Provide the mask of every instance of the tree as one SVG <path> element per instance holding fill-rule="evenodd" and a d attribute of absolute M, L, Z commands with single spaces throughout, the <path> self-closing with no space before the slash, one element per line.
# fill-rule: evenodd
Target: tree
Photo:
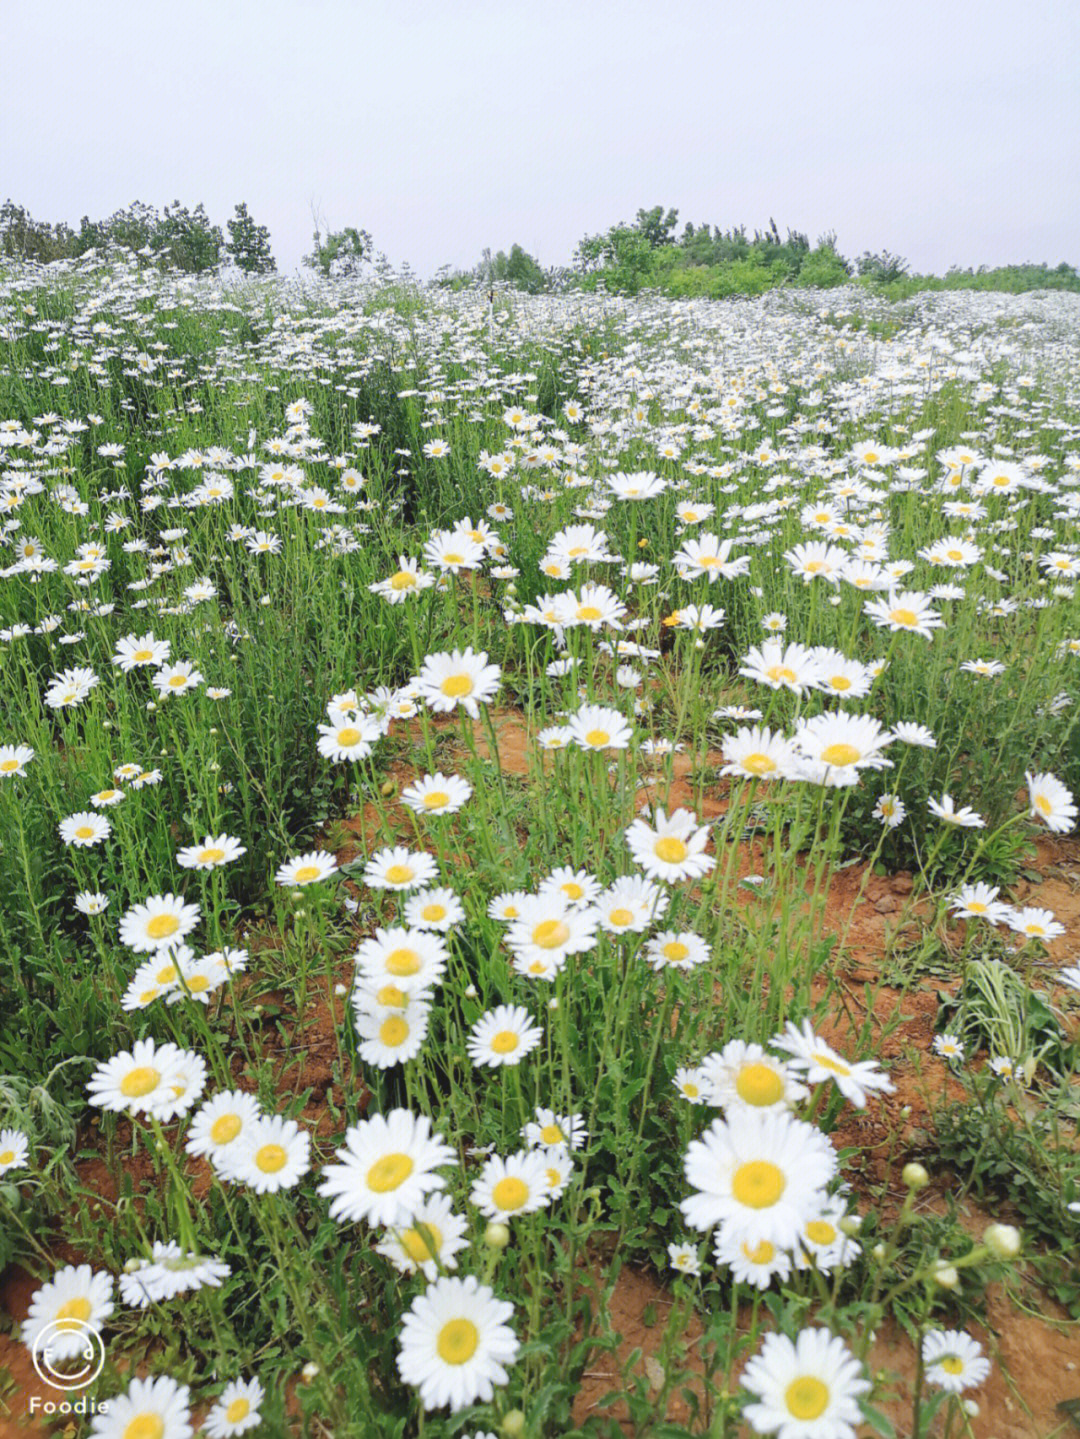
<path fill-rule="evenodd" d="M 663 206 L 657 206 L 649 210 L 639 209 L 636 216 L 636 227 L 645 237 L 650 247 L 654 249 L 673 243 L 675 230 L 678 219 L 678 210 L 670 209 L 664 214 Z"/>
<path fill-rule="evenodd" d="M 226 247 L 239 269 L 248 273 L 264 274 L 276 271 L 276 264 L 270 248 L 269 229 L 265 226 L 257 225 L 249 213 L 246 204 L 242 202 L 235 207 L 235 216 L 226 222 L 230 238 Z"/>
<path fill-rule="evenodd" d="M 907 261 L 885 250 L 878 254 L 865 251 L 856 263 L 859 276 L 867 278 L 876 283 L 886 284 L 902 278 L 906 275 L 908 268 Z"/>
<path fill-rule="evenodd" d="M 150 228 L 149 247 L 167 268 L 185 272 L 189 275 L 202 275 L 220 265 L 224 239 L 219 226 L 210 223 L 210 218 L 199 203 L 194 210 L 188 210 L 186 205 L 175 199 L 154 222 L 145 212 L 146 206 L 130 206 Z M 128 241 L 115 235 L 119 242 L 131 249 L 144 249 L 144 246 L 129 245 Z M 134 229 L 141 233 L 142 225 L 136 222 Z"/>
<path fill-rule="evenodd" d="M 8 257 L 45 263 L 73 256 L 75 237 L 67 225 L 61 222 L 55 225 L 33 219 L 25 208 L 8 199 L 0 207 L 0 252 Z"/>
<path fill-rule="evenodd" d="M 535 294 L 547 288 L 548 278 L 538 261 L 521 246 L 515 242 L 508 254 L 500 250 L 493 258 L 490 249 L 485 249 L 481 260 L 474 270 L 475 279 L 482 284 L 500 283 L 512 285 L 516 289 Z"/>
<path fill-rule="evenodd" d="M 323 236 L 320 216 L 313 206 L 313 217 L 315 224 L 313 251 L 304 257 L 305 263 L 318 270 L 324 278 L 339 277 L 354 277 L 360 273 L 363 263 L 370 258 L 373 246 L 372 237 L 367 231 L 352 227 L 346 227 L 339 231 L 330 231 Z"/>

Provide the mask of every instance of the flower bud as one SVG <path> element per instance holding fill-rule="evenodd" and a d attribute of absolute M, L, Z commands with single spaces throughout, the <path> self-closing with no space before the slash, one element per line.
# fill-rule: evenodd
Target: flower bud
<path fill-rule="evenodd" d="M 956 1288 L 960 1282 L 958 1272 L 953 1266 L 943 1263 L 938 1263 L 934 1268 L 932 1277 L 934 1282 L 943 1288 L 951 1290 Z"/>
<path fill-rule="evenodd" d="M 846 1216 L 840 1220 L 839 1225 L 840 1230 L 848 1237 L 853 1238 L 859 1234 L 862 1226 L 862 1217 L 856 1214 Z"/>
<path fill-rule="evenodd" d="M 320 1374 L 320 1367 L 315 1363 L 310 1361 L 303 1366 L 301 1372 L 301 1376 L 306 1382 L 310 1382 Z"/>
<path fill-rule="evenodd" d="M 517 1439 L 524 1433 L 526 1420 L 523 1412 L 519 1409 L 512 1409 L 505 1414 L 500 1425 L 500 1433 L 507 1439 Z"/>
<path fill-rule="evenodd" d="M 994 1222 L 985 1229 L 982 1240 L 995 1257 L 1001 1260 L 1011 1260 L 1016 1258 L 1020 1252 L 1022 1240 L 1021 1231 L 1013 1226 Z"/>
<path fill-rule="evenodd" d="M 380 794 L 384 797 L 390 797 L 394 792 L 396 787 L 395 782 L 391 779 L 387 779 L 382 785 L 380 789 Z"/>
<path fill-rule="evenodd" d="M 923 1190 L 930 1182 L 930 1177 L 924 1166 L 918 1163 L 913 1162 L 905 1165 L 902 1174 L 902 1181 L 907 1188 L 913 1191 Z"/>
<path fill-rule="evenodd" d="M 486 1226 L 483 1237 L 485 1245 L 494 1250 L 503 1250 L 508 1246 L 511 1236 L 509 1227 L 504 1223 L 492 1221 Z"/>
<path fill-rule="evenodd" d="M 878 1243 L 873 1248 L 871 1252 L 874 1259 L 878 1262 L 883 1262 L 886 1256 L 886 1246 L 882 1243 Z"/>

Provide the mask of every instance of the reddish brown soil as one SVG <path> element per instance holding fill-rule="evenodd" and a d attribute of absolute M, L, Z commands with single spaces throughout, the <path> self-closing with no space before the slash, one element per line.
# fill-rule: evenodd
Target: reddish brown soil
<path fill-rule="evenodd" d="M 999 1286 L 991 1286 L 986 1296 L 989 1327 L 968 1326 L 994 1362 L 989 1380 L 972 1394 L 981 1412 L 971 1420 L 974 1439 L 1046 1439 L 1071 1432 L 1057 1404 L 1080 1397 L 1080 1326 L 1069 1322 L 1050 1304 L 1040 1318 L 1019 1310 Z M 633 1430 L 624 1400 L 609 1406 L 601 1402 L 610 1392 L 630 1389 L 633 1375 L 645 1380 L 650 1393 L 656 1394 L 664 1381 L 659 1359 L 673 1306 L 672 1292 L 653 1275 L 625 1269 L 618 1279 L 607 1314 L 610 1330 L 620 1337 L 615 1352 L 599 1356 L 587 1370 L 572 1413 L 578 1425 L 595 1415 L 609 1415 L 628 1435 Z M 901 1437 L 910 1433 L 916 1367 L 914 1349 L 906 1334 L 890 1320 L 873 1341 L 866 1359 L 879 1389 L 874 1406 L 886 1414 Z M 676 1351 L 680 1365 L 698 1377 L 687 1385 L 702 1399 L 704 1363 L 698 1344 L 703 1329 L 693 1316 Z M 662 1416 L 676 1423 L 688 1423 L 692 1413 L 679 1384 L 669 1396 Z M 968 1205 L 967 1223 L 978 1232 L 990 1219 Z M 735 1365 L 725 1384 L 730 1393 L 735 1391 L 744 1359 Z M 740 1330 L 749 1329 L 750 1309 L 740 1313 Z M 626 1365 L 636 1349 L 641 1356 L 630 1370 Z M 713 1383 L 723 1388 L 719 1373 Z"/>

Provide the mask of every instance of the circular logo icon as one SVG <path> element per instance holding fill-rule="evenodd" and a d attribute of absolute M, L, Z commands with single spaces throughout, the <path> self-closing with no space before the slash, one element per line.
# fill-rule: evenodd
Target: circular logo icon
<path fill-rule="evenodd" d="M 31 1349 L 32 1360 L 39 1379 L 52 1388 L 64 1391 L 73 1391 L 85 1388 L 96 1379 L 104 1364 L 105 1348 L 101 1333 L 87 1321 L 69 1318 L 50 1322 L 36 1336 Z"/>

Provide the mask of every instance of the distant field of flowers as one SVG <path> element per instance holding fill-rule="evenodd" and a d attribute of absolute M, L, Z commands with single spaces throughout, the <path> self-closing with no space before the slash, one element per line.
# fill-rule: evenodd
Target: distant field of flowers
<path fill-rule="evenodd" d="M 1080 848 L 1073 838 L 1080 764 L 1080 295 L 940 293 L 896 305 L 854 287 L 725 301 L 452 293 L 403 283 L 182 280 L 91 255 L 79 263 L 0 273 L 0 1326 L 0 1415 L 46 1432 L 138 1439 L 236 1436 L 740 1436 L 1064 1436 L 1078 1397 L 1080 1178 Z"/>

